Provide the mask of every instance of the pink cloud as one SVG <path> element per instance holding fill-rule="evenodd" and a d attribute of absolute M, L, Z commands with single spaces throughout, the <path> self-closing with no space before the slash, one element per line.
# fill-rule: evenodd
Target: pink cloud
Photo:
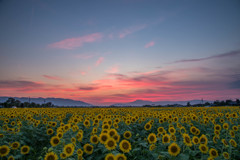
<path fill-rule="evenodd" d="M 145 48 L 147 48 L 151 47 L 155 45 L 155 42 L 153 41 L 150 42 L 145 45 Z"/>
<path fill-rule="evenodd" d="M 119 70 L 119 66 L 115 65 L 116 66 L 113 66 L 105 72 L 109 73 L 117 73 Z"/>
<path fill-rule="evenodd" d="M 84 43 L 91 43 L 101 39 L 104 36 L 100 33 L 95 33 L 91 34 L 79 37 L 65 39 L 61 41 L 53 43 L 48 45 L 50 48 L 67 49 L 72 49 L 83 46 Z"/>
<path fill-rule="evenodd" d="M 59 77 L 55 76 L 43 75 L 43 77 L 48 79 L 55 80 L 59 80 L 57 81 L 63 80 Z"/>
<path fill-rule="evenodd" d="M 124 30 L 119 34 L 119 38 L 123 38 L 127 36 L 128 35 L 133 33 L 144 29 L 145 27 L 146 29 L 146 25 L 145 24 L 143 25 L 133 26 Z"/>
<path fill-rule="evenodd" d="M 96 64 L 94 65 L 98 66 L 99 65 L 103 62 L 104 58 L 105 57 L 100 57 L 96 62 Z"/>
<path fill-rule="evenodd" d="M 86 72 L 82 71 L 81 74 L 81 75 L 85 76 L 83 75 L 86 75 Z"/>

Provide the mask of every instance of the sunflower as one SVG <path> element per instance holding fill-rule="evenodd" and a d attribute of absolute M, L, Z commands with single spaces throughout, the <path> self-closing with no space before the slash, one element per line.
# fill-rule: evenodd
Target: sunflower
<path fill-rule="evenodd" d="M 214 126 L 214 130 L 216 130 L 220 131 L 221 129 L 221 125 L 218 124 Z"/>
<path fill-rule="evenodd" d="M 52 135 L 54 133 L 53 129 L 49 128 L 47 131 L 47 135 Z"/>
<path fill-rule="evenodd" d="M 97 144 L 99 141 L 99 139 L 97 135 L 94 135 L 90 137 L 90 142 L 93 144 Z"/>
<path fill-rule="evenodd" d="M 180 148 L 176 143 L 172 143 L 172 144 L 168 146 L 168 153 L 172 156 L 176 156 L 180 153 L 181 149 Z"/>
<path fill-rule="evenodd" d="M 184 144 L 187 146 L 191 147 L 192 145 L 191 139 L 189 135 L 184 133 L 182 136 L 183 136 Z"/>
<path fill-rule="evenodd" d="M 232 138 L 235 138 L 235 132 L 232 130 L 230 130 L 229 133 Z"/>
<path fill-rule="evenodd" d="M 170 134 L 175 134 L 176 131 L 174 127 L 169 127 L 168 131 L 169 131 Z"/>
<path fill-rule="evenodd" d="M 30 150 L 30 147 L 26 145 L 25 145 L 21 147 L 21 154 L 28 154 Z"/>
<path fill-rule="evenodd" d="M 50 142 L 53 147 L 57 146 L 60 142 L 60 140 L 58 136 L 53 136 L 50 141 Z"/>
<path fill-rule="evenodd" d="M 57 133 L 57 136 L 61 139 L 63 137 L 63 133 L 59 132 L 61 133 Z"/>
<path fill-rule="evenodd" d="M 229 145 L 228 144 L 228 142 L 224 139 L 221 140 L 221 141 L 224 145 L 225 146 Z"/>
<path fill-rule="evenodd" d="M 151 144 L 149 147 L 149 150 L 152 151 L 156 148 L 156 145 L 155 144 Z"/>
<path fill-rule="evenodd" d="M 68 156 L 64 153 L 61 153 L 60 156 L 61 159 L 66 159 L 67 157 Z"/>
<path fill-rule="evenodd" d="M 58 155 L 57 157 L 56 153 L 52 152 L 50 152 L 46 154 L 44 160 L 58 160 Z"/>
<path fill-rule="evenodd" d="M 121 150 L 125 153 L 129 152 L 131 149 L 131 143 L 130 142 L 126 140 L 122 140 L 119 145 L 120 146 L 120 150 Z"/>
<path fill-rule="evenodd" d="M 123 135 L 124 137 L 124 138 L 128 139 L 131 138 L 132 135 L 130 131 L 125 131 Z"/>
<path fill-rule="evenodd" d="M 117 154 L 115 160 L 127 160 L 127 157 L 123 154 Z"/>
<path fill-rule="evenodd" d="M 89 120 L 85 120 L 83 123 L 86 128 L 90 127 L 90 125 L 91 125 Z"/>
<path fill-rule="evenodd" d="M 207 135 L 202 134 L 200 138 L 199 137 L 200 144 L 205 144 L 205 146 L 208 142 L 208 140 L 206 136 Z"/>
<path fill-rule="evenodd" d="M 200 144 L 199 147 L 199 149 L 201 152 L 206 154 L 208 151 L 208 146 L 204 144 Z"/>
<path fill-rule="evenodd" d="M 233 147 L 237 147 L 237 144 L 235 140 L 233 139 L 232 138 L 229 142 Z"/>
<path fill-rule="evenodd" d="M 12 156 L 10 156 L 9 155 L 8 160 L 14 160 L 16 159 Z"/>
<path fill-rule="evenodd" d="M 194 126 L 193 125 L 190 129 L 190 132 L 195 135 L 197 131 L 197 128 Z"/>
<path fill-rule="evenodd" d="M 160 127 L 157 129 L 158 133 L 162 134 L 164 132 L 164 128 L 162 127 Z"/>
<path fill-rule="evenodd" d="M 145 130 L 150 130 L 152 126 L 150 123 L 146 123 L 144 127 Z"/>
<path fill-rule="evenodd" d="M 111 153 L 108 153 L 105 157 L 105 159 L 103 160 L 115 160 L 115 156 Z"/>
<path fill-rule="evenodd" d="M 82 148 L 81 150 L 80 147 L 77 151 L 77 155 L 80 156 L 84 155 L 83 154 Z"/>
<path fill-rule="evenodd" d="M 195 135 L 192 139 L 192 141 L 194 144 L 198 144 L 199 142 L 199 138 L 196 136 Z"/>
<path fill-rule="evenodd" d="M 109 136 L 112 137 L 116 134 L 117 134 L 117 131 L 114 129 L 110 129 L 108 132 Z"/>
<path fill-rule="evenodd" d="M 166 134 L 162 136 L 162 141 L 165 145 L 165 143 L 170 143 L 170 136 L 167 134 Z"/>
<path fill-rule="evenodd" d="M 212 148 L 209 150 L 209 153 L 210 157 L 214 158 L 218 157 L 218 151 L 216 149 Z"/>
<path fill-rule="evenodd" d="M 63 151 L 63 153 L 65 153 L 67 157 L 71 156 L 73 153 L 75 148 L 73 144 L 70 143 L 70 144 L 65 145 Z"/>
<path fill-rule="evenodd" d="M 109 138 L 109 135 L 106 133 L 101 133 L 99 137 L 100 141 L 100 143 L 104 144 Z"/>
<path fill-rule="evenodd" d="M 0 157 L 3 157 L 8 155 L 10 151 L 10 149 L 7 145 L 4 145 L 0 146 Z"/>
<path fill-rule="evenodd" d="M 115 140 L 113 138 L 109 138 L 104 145 L 105 145 L 105 149 L 106 148 L 109 150 L 114 150 L 115 149 L 117 145 Z"/>
<path fill-rule="evenodd" d="M 171 134 L 171 140 L 175 142 L 176 140 L 176 136 L 173 134 Z"/>
<path fill-rule="evenodd" d="M 223 152 L 223 156 L 225 159 L 229 159 L 230 157 L 229 158 L 229 153 L 227 152 Z"/>
<path fill-rule="evenodd" d="M 147 138 L 149 143 L 151 144 L 156 143 L 157 139 L 155 134 L 154 133 L 150 133 L 148 136 L 148 138 Z"/>
<path fill-rule="evenodd" d="M 117 142 L 119 142 L 120 138 L 121 137 L 117 134 L 113 136 L 113 139 Z"/>
<path fill-rule="evenodd" d="M 231 128 L 235 131 L 238 131 L 238 126 L 234 126 Z"/>
<path fill-rule="evenodd" d="M 224 129 L 227 130 L 229 129 L 229 124 L 228 123 L 224 123 L 223 126 Z"/>
<path fill-rule="evenodd" d="M 19 148 L 20 147 L 20 143 L 18 142 L 13 142 L 11 145 L 11 149 L 13 149 L 14 150 Z"/>
<path fill-rule="evenodd" d="M 217 139 L 219 139 L 219 136 L 216 136 L 216 134 L 213 138 L 213 142 L 216 144 L 217 143 Z"/>
<path fill-rule="evenodd" d="M 86 152 L 88 154 L 92 154 L 93 152 L 93 146 L 89 144 L 85 144 L 84 147 L 84 152 Z"/>

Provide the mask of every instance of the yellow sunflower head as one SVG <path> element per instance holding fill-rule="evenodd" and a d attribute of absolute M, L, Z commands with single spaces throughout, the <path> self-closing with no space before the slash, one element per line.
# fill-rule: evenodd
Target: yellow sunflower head
<path fill-rule="evenodd" d="M 192 139 L 192 141 L 194 144 L 198 144 L 199 142 L 199 138 L 196 136 L 195 135 Z"/>
<path fill-rule="evenodd" d="M 97 135 L 94 135 L 90 137 L 90 142 L 93 144 L 98 144 L 99 140 L 99 139 Z"/>
<path fill-rule="evenodd" d="M 81 150 L 80 147 L 77 151 L 78 156 L 82 156 L 83 154 L 82 148 Z"/>
<path fill-rule="evenodd" d="M 209 153 L 210 157 L 216 158 L 217 156 L 218 158 L 218 151 L 216 149 L 212 148 L 209 150 Z"/>
<path fill-rule="evenodd" d="M 70 143 L 70 144 L 65 145 L 63 151 L 63 153 L 65 153 L 67 157 L 71 156 L 71 154 L 72 156 L 75 149 L 74 145 Z"/>
<path fill-rule="evenodd" d="M 21 147 L 21 154 L 28 154 L 30 150 L 30 147 L 26 145 L 25 145 Z"/>
<path fill-rule="evenodd" d="M 8 155 L 10 151 L 10 149 L 7 145 L 4 145 L 0 146 L 0 157 L 4 157 Z"/>
<path fill-rule="evenodd" d="M 229 158 L 229 153 L 227 152 L 223 152 L 223 156 L 225 159 L 229 159 L 230 157 Z"/>
<path fill-rule="evenodd" d="M 235 140 L 233 139 L 232 138 L 229 142 L 233 147 L 237 147 L 237 144 Z"/>
<path fill-rule="evenodd" d="M 204 144 L 200 144 L 199 147 L 199 149 L 201 152 L 206 154 L 208 151 L 208 146 Z"/>
<path fill-rule="evenodd" d="M 155 134 L 154 133 L 150 133 L 148 136 L 148 142 L 151 144 L 156 143 L 157 139 Z"/>
<path fill-rule="evenodd" d="M 57 146 L 60 142 L 60 138 L 57 136 L 53 136 L 50 141 L 50 142 L 53 147 Z"/>
<path fill-rule="evenodd" d="M 205 146 L 208 142 L 208 140 L 206 136 L 207 135 L 202 134 L 200 138 L 199 137 L 200 144 L 205 144 Z"/>
<path fill-rule="evenodd" d="M 100 141 L 100 143 L 104 144 L 109 138 L 109 135 L 106 133 L 101 133 L 99 137 Z"/>
<path fill-rule="evenodd" d="M 11 145 L 11 149 L 13 149 L 14 150 L 19 148 L 20 147 L 20 143 L 18 142 L 13 142 Z"/>
<path fill-rule="evenodd" d="M 189 135 L 184 133 L 183 136 L 184 144 L 187 146 L 191 147 L 192 146 L 192 142 L 190 136 Z"/>
<path fill-rule="evenodd" d="M 113 138 L 109 138 L 105 143 L 104 146 L 105 144 L 105 148 L 107 148 L 109 150 L 114 150 L 116 148 L 117 144 L 116 142 Z"/>
<path fill-rule="evenodd" d="M 117 154 L 115 160 L 127 160 L 127 157 L 123 154 Z"/>
<path fill-rule="evenodd" d="M 92 154 L 93 152 L 93 146 L 89 144 L 85 144 L 84 147 L 84 152 L 88 154 Z"/>
<path fill-rule="evenodd" d="M 46 154 L 44 160 L 58 160 L 58 155 L 57 157 L 56 153 L 52 152 L 50 152 Z"/>
<path fill-rule="evenodd" d="M 162 136 L 162 142 L 163 144 L 170 143 L 170 136 L 167 134 L 166 134 Z"/>
<path fill-rule="evenodd" d="M 172 143 L 172 144 L 168 146 L 168 151 L 171 156 L 176 156 L 180 153 L 181 149 L 180 148 L 176 143 Z"/>
<path fill-rule="evenodd" d="M 125 137 L 123 138 L 130 139 L 132 135 L 130 131 L 125 131 L 123 135 Z"/>
<path fill-rule="evenodd" d="M 108 153 L 105 157 L 105 159 L 103 160 L 115 160 L 115 156 L 111 153 Z"/>
<path fill-rule="evenodd" d="M 124 153 L 128 153 L 131 149 L 131 143 L 130 142 L 126 140 L 122 140 L 119 145 L 120 146 L 120 150 L 124 152 Z"/>

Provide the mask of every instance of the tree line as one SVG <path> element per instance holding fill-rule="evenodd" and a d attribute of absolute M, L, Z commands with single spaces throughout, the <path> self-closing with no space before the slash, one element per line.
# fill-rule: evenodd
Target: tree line
<path fill-rule="evenodd" d="M 55 107 L 54 104 L 53 104 L 50 102 L 45 103 L 41 104 L 40 104 L 33 102 L 22 102 L 13 98 L 8 98 L 8 100 L 4 101 L 6 102 L 0 103 L 0 104 L 2 107 L 7 108 L 13 108 L 11 107 L 16 106 L 18 108 L 41 108 L 43 107 L 48 108 Z"/>

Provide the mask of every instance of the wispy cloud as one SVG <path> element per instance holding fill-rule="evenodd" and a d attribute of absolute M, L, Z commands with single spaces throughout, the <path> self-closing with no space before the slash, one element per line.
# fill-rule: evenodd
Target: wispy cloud
<path fill-rule="evenodd" d="M 195 62 L 207 60 L 211 59 L 220 58 L 230 57 L 235 56 L 240 54 L 240 50 L 235 50 L 237 51 L 233 51 L 221 54 L 216 55 L 203 58 L 193 59 L 189 59 L 179 60 L 172 63 L 178 63 L 191 62 Z"/>
<path fill-rule="evenodd" d="M 92 34 L 86 35 L 84 36 L 71 38 L 65 39 L 61 41 L 53 43 L 48 45 L 50 48 L 67 49 L 72 49 L 76 48 L 81 47 L 86 43 L 91 43 L 96 41 L 102 39 L 103 35 L 100 33 L 94 33 Z"/>
<path fill-rule="evenodd" d="M 74 55 L 75 58 L 84 59 L 84 60 L 89 59 L 95 56 L 93 55 L 95 54 L 88 53 L 90 54 L 80 54 Z"/>
<path fill-rule="evenodd" d="M 143 47 L 147 48 L 151 47 L 155 45 L 155 43 L 156 42 L 152 41 L 148 43 Z"/>
<path fill-rule="evenodd" d="M 111 67 L 107 70 L 104 72 L 111 73 L 117 73 L 119 70 L 119 66 L 117 65 L 115 65 Z"/>
<path fill-rule="evenodd" d="M 126 29 L 119 33 L 119 38 L 123 38 L 130 34 L 131 34 L 144 29 L 145 27 L 146 29 L 146 25 L 144 23 L 143 25 L 133 26 Z"/>
<path fill-rule="evenodd" d="M 43 77 L 48 79 L 60 81 L 63 79 L 57 76 L 43 75 Z"/>
<path fill-rule="evenodd" d="M 41 87 L 45 84 L 39 82 L 27 81 L 21 80 L 23 81 L 13 80 L 1 80 L 0 83 L 0 88 L 18 88 L 33 87 Z"/>
<path fill-rule="evenodd" d="M 96 61 L 95 66 L 98 66 L 103 62 L 104 58 L 105 57 L 101 57 Z"/>

